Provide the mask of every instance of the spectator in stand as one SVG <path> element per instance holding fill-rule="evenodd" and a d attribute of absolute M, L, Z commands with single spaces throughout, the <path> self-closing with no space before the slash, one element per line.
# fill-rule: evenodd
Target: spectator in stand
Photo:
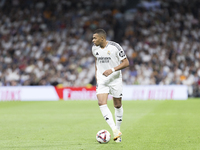
<path fill-rule="evenodd" d="M 90 83 L 95 84 L 94 80 L 94 59 L 91 54 L 91 40 L 93 31 L 98 28 L 104 28 L 108 34 L 108 40 L 113 40 L 119 42 L 122 46 L 130 61 L 131 70 L 123 69 L 124 84 L 186 84 L 189 88 L 189 96 L 200 95 L 198 92 L 200 77 L 200 40 L 200 22 L 199 0 L 188 1 L 182 0 L 177 1 L 169 0 L 152 0 L 143 1 L 134 9 L 126 9 L 126 0 L 118 0 L 110 1 L 102 0 L 100 4 L 97 0 L 89 0 L 87 1 L 79 0 L 75 2 L 71 1 L 61 0 L 58 4 L 57 0 L 53 1 L 43 0 L 31 0 L 27 1 L 19 0 L 15 0 L 7 1 L 1 0 L 0 5 L 0 71 L 0 86 L 46 85 L 53 85 L 62 84 L 65 86 L 84 86 Z M 115 32 L 120 28 L 120 32 Z"/>

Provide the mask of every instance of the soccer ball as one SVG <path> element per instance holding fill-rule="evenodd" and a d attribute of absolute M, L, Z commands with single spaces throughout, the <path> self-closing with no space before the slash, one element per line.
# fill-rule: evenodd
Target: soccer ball
<path fill-rule="evenodd" d="M 97 141 L 102 144 L 105 144 L 109 142 L 111 137 L 110 133 L 106 130 L 101 130 L 97 132 L 96 137 Z"/>

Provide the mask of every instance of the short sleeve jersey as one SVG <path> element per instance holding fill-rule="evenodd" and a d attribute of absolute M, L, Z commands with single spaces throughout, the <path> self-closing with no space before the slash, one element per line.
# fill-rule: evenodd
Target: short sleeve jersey
<path fill-rule="evenodd" d="M 123 49 L 122 48 L 118 43 L 112 41 L 108 41 L 108 43 L 105 48 L 102 49 L 100 46 L 95 46 L 95 44 L 92 48 L 92 52 L 94 56 L 95 58 L 96 56 L 97 78 L 97 82 L 99 83 L 103 83 L 110 82 L 116 79 L 122 79 L 121 70 L 115 72 L 111 74 L 107 77 L 103 75 L 104 71 L 115 67 L 119 65 L 122 62 L 120 61 L 126 58 L 126 56 Z"/>

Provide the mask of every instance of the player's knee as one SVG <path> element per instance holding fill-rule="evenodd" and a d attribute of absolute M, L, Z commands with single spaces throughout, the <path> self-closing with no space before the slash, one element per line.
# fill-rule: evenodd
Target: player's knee
<path fill-rule="evenodd" d="M 99 106 L 107 104 L 107 103 L 102 101 L 98 101 L 98 104 Z"/>
<path fill-rule="evenodd" d="M 98 102 L 98 105 L 101 106 L 103 104 L 100 102 Z"/>
<path fill-rule="evenodd" d="M 122 106 L 121 102 L 120 104 L 115 104 L 114 107 L 118 109 Z"/>

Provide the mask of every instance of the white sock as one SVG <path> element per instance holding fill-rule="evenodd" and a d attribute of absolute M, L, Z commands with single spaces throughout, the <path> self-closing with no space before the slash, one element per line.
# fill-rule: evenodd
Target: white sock
<path fill-rule="evenodd" d="M 123 111 L 123 107 L 122 106 L 119 108 L 115 108 L 115 116 L 116 126 L 118 130 L 120 130 L 121 122 L 122 124 Z"/>
<path fill-rule="evenodd" d="M 117 129 L 116 128 L 115 122 L 114 122 L 112 114 L 107 105 L 106 103 L 105 105 L 103 105 L 99 106 L 99 107 L 104 118 L 108 124 L 111 128 L 113 130 Z"/>

